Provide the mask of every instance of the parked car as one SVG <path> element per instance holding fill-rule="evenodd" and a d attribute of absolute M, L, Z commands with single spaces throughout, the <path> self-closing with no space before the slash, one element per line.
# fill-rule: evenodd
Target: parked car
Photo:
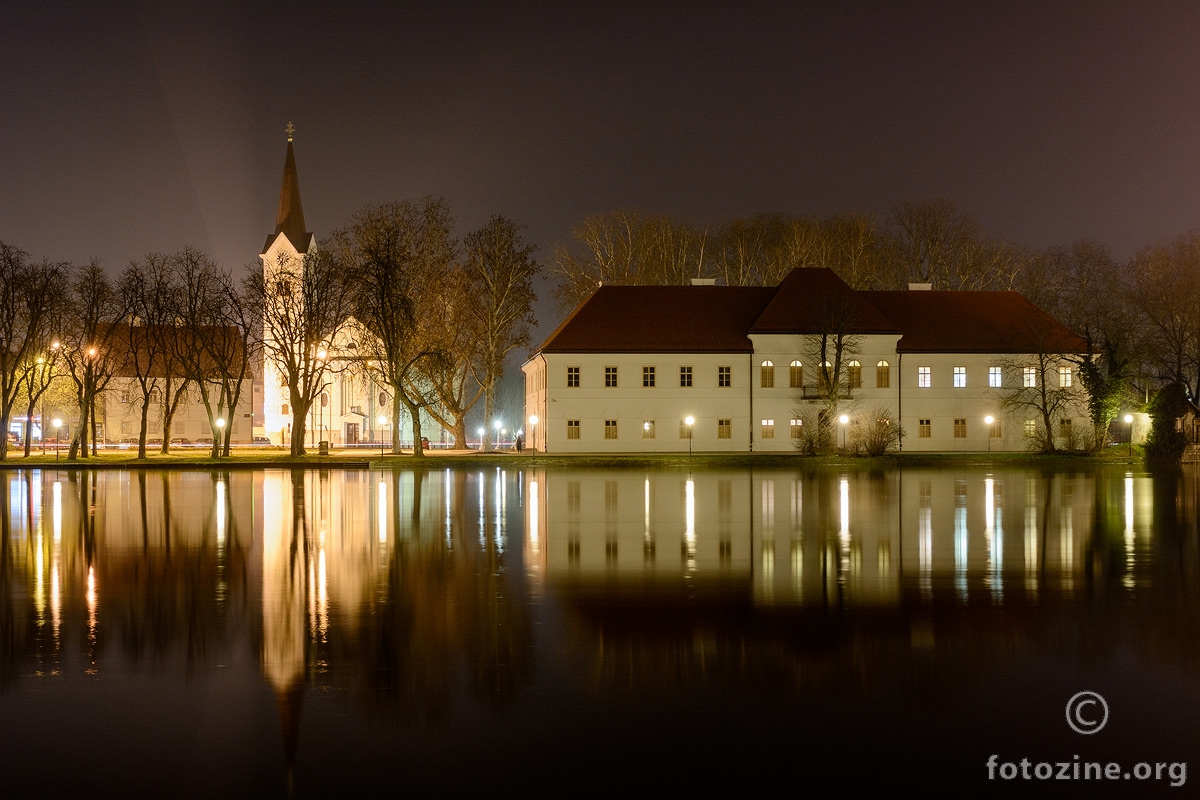
<path fill-rule="evenodd" d="M 192 441 L 185 437 L 179 436 L 177 437 L 173 437 L 169 440 L 171 445 L 176 445 L 187 446 L 192 444 Z"/>
<path fill-rule="evenodd" d="M 203 436 L 201 437 L 197 437 L 192 443 L 197 446 L 204 446 L 211 447 L 214 443 L 213 437 L 209 436 Z"/>
<path fill-rule="evenodd" d="M 265 436 L 252 436 L 252 445 L 257 446 L 271 446 L 272 444 L 271 440 Z"/>

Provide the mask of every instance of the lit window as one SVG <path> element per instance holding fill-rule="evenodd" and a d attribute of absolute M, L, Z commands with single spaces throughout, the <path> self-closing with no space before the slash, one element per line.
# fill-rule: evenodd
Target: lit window
<path fill-rule="evenodd" d="M 966 368 L 965 366 L 955 366 L 953 369 L 953 388 L 965 388 L 967 379 Z"/>
<path fill-rule="evenodd" d="M 692 366 L 680 366 L 680 387 L 692 387 L 693 370 Z"/>
<path fill-rule="evenodd" d="M 643 387 L 652 388 L 656 385 L 656 368 L 653 366 L 643 366 Z"/>
<path fill-rule="evenodd" d="M 642 424 L 642 434 L 644 439 L 655 439 L 655 420 L 644 420 Z"/>
<path fill-rule="evenodd" d="M 793 360 L 790 365 L 789 372 L 789 386 L 792 388 L 798 388 L 803 386 L 803 366 L 801 361 L 797 360 Z"/>
<path fill-rule="evenodd" d="M 618 368 L 615 366 L 605 366 L 605 387 L 618 387 Z"/>
<path fill-rule="evenodd" d="M 919 438 L 931 438 L 931 420 L 927 418 L 919 419 L 919 425 L 918 432 Z"/>
<path fill-rule="evenodd" d="M 680 420 L 680 439 L 688 439 L 692 438 L 693 425 L 688 425 L 685 420 Z"/>
<path fill-rule="evenodd" d="M 1023 427 L 1024 436 L 1028 438 L 1032 438 L 1036 436 L 1037 432 L 1036 419 L 1025 419 Z"/>
<path fill-rule="evenodd" d="M 774 388 L 775 379 L 775 368 L 773 362 L 769 360 L 764 360 L 761 365 L 761 384 L 762 388 Z"/>
<path fill-rule="evenodd" d="M 967 435 L 966 430 L 966 418 L 955 418 L 954 423 L 954 438 L 966 438 Z"/>
<path fill-rule="evenodd" d="M 731 419 L 718 419 L 718 439 L 731 439 Z"/>
<path fill-rule="evenodd" d="M 847 366 L 847 381 L 849 388 L 861 388 L 862 384 L 862 367 L 860 362 L 856 360 L 851 360 Z"/>
<path fill-rule="evenodd" d="M 931 367 L 927 366 L 918 366 L 918 388 L 930 388 L 931 384 Z"/>
<path fill-rule="evenodd" d="M 995 366 L 990 366 L 988 374 L 988 384 L 990 388 L 1000 388 L 1002 385 L 1002 371 L 1001 367 Z"/>
<path fill-rule="evenodd" d="M 580 420 L 567 420 L 567 439 L 574 440 L 580 439 Z"/>
<path fill-rule="evenodd" d="M 761 423 L 761 439 L 770 439 L 774 438 L 774 419 L 763 419 Z"/>
<path fill-rule="evenodd" d="M 567 388 L 578 388 L 580 385 L 580 366 L 569 366 L 567 369 Z"/>
<path fill-rule="evenodd" d="M 1003 429 L 1001 421 L 995 420 L 990 427 L 990 438 L 1003 438 Z"/>
<path fill-rule="evenodd" d="M 617 420 L 610 419 L 606 419 L 605 424 L 604 439 L 618 439 L 618 433 Z"/>
<path fill-rule="evenodd" d="M 718 387 L 731 387 L 731 366 L 718 366 Z"/>
<path fill-rule="evenodd" d="M 1070 388 L 1072 385 L 1072 370 L 1070 366 L 1060 366 L 1058 371 L 1059 373 L 1059 382 L 1060 388 Z"/>
<path fill-rule="evenodd" d="M 796 439 L 802 438 L 802 433 L 803 421 L 800 419 L 790 419 L 790 434 L 791 438 Z"/>
<path fill-rule="evenodd" d="M 877 388 L 889 388 L 890 382 L 890 365 L 886 360 L 882 360 L 877 363 L 876 374 L 876 382 Z"/>
<path fill-rule="evenodd" d="M 1037 372 L 1035 367 L 1023 367 L 1023 386 L 1027 388 L 1032 388 L 1037 386 Z"/>

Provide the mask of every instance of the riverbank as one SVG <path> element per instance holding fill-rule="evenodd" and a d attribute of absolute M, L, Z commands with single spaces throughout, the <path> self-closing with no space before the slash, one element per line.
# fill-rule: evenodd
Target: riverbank
<path fill-rule="evenodd" d="M 156 453 L 140 460 L 134 451 L 107 451 L 85 459 L 66 459 L 63 453 L 10 453 L 7 460 L 0 462 L 0 469 L 57 468 L 86 469 L 381 469 L 456 466 L 518 468 L 636 467 L 641 468 L 786 468 L 804 465 L 875 469 L 926 466 L 1006 466 L 1087 467 L 1105 464 L 1142 465 L 1141 447 L 1114 446 L 1097 455 L 1074 453 L 899 453 L 876 457 L 830 455 L 812 456 L 784 453 L 609 454 L 595 453 L 549 455 L 531 452 L 460 450 L 428 450 L 419 458 L 409 451 L 396 455 L 358 449 L 334 450 L 325 456 L 314 452 L 296 457 L 280 449 L 258 448 L 238 448 L 228 457 L 215 458 L 193 451 L 177 451 L 165 455 Z"/>

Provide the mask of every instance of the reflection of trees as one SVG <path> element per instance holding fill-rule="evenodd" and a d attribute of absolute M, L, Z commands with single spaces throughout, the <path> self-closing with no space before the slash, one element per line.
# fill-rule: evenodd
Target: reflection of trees
<path fill-rule="evenodd" d="M 428 473 L 420 469 L 414 473 L 411 506 L 404 507 L 399 497 L 400 473 L 393 475 L 391 505 L 408 513 L 409 527 L 403 534 L 399 525 L 391 532 L 397 542 L 385 566 L 376 613 L 364 621 L 356 639 L 346 640 L 343 651 L 331 654 L 331 660 L 350 660 L 365 670 L 370 706 L 403 716 L 420 716 L 432 721 L 443 718 L 463 688 L 498 705 L 508 701 L 531 676 L 531 631 L 526 605 L 506 576 L 506 555 L 496 543 L 494 495 L 486 498 L 484 510 L 472 505 L 477 495 L 466 472 L 456 471 L 446 477 L 441 490 L 451 493 L 448 535 L 443 512 L 422 514 L 422 499 L 429 488 Z M 482 531 L 471 530 L 476 519 L 484 526 Z"/>

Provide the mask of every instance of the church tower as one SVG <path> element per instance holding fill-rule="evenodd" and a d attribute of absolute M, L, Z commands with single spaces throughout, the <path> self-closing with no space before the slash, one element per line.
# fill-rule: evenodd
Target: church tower
<path fill-rule="evenodd" d="M 289 122 L 287 128 L 287 147 L 275 230 L 267 238 L 259 260 L 265 275 L 282 263 L 300 262 L 315 244 L 315 236 L 306 229 L 300 195 L 293 145 L 294 126 Z M 263 414 L 264 434 L 275 444 L 281 444 L 291 422 L 291 415 L 282 375 L 271 359 L 263 359 Z"/>

